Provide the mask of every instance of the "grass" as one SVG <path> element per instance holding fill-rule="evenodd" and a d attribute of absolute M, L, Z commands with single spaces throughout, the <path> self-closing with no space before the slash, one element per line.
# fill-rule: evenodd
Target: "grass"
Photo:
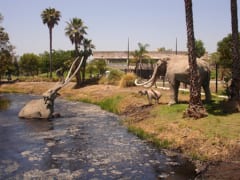
<path fill-rule="evenodd" d="M 103 109 L 113 113 L 118 114 L 120 113 L 120 111 L 118 107 L 119 107 L 119 104 L 123 98 L 122 96 L 117 96 L 119 95 L 109 98 L 104 99 L 98 103 L 96 104 L 98 105 Z"/>
<path fill-rule="evenodd" d="M 134 127 L 133 132 L 142 138 L 149 140 L 148 134 L 151 134 L 150 139 L 154 139 L 154 142 L 159 141 L 160 143 L 165 141 L 172 143 L 167 143 L 167 147 L 173 149 L 181 149 L 182 151 L 193 159 L 206 160 L 206 159 L 217 160 L 221 160 L 229 156 L 229 152 L 235 151 L 234 148 L 238 147 L 238 142 L 240 138 L 240 122 L 239 113 L 231 114 L 226 114 L 222 113 L 219 99 L 214 99 L 212 103 L 208 105 L 205 105 L 207 110 L 209 114 L 208 117 L 196 120 L 190 119 L 182 119 L 183 111 L 187 108 L 188 104 L 178 104 L 170 107 L 166 105 L 159 106 L 155 106 L 151 111 L 151 115 L 149 118 L 142 121 L 130 125 Z M 147 135 L 143 134 L 146 133 Z"/>
<path fill-rule="evenodd" d="M 152 144 L 158 148 L 169 148 L 170 146 L 173 142 L 171 142 L 167 140 L 160 140 L 155 137 L 155 136 L 144 131 L 143 129 L 134 127 L 135 126 L 129 126 L 128 129 L 128 131 L 134 134 L 140 138 L 141 139 L 147 140 L 147 141 L 152 143 Z"/>

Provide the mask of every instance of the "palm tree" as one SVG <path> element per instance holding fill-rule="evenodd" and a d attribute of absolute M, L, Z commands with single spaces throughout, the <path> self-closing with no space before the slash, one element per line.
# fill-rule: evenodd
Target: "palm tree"
<path fill-rule="evenodd" d="M 96 48 L 95 47 L 92 43 L 92 40 L 86 39 L 84 39 L 83 42 L 83 49 L 82 54 L 83 58 L 82 71 L 82 79 L 83 83 L 82 81 L 83 84 L 85 80 L 85 78 L 86 62 L 88 58 L 89 57 L 93 54 L 92 49 Z"/>
<path fill-rule="evenodd" d="M 232 32 L 232 42 L 233 40 L 232 47 L 232 57 L 233 61 L 232 68 L 232 81 L 230 87 L 230 101 L 233 100 L 240 101 L 240 60 L 239 47 L 239 43 L 238 24 L 238 19 L 237 14 L 238 16 L 237 9 L 237 0 L 231 0 L 231 14 Z"/>
<path fill-rule="evenodd" d="M 138 44 L 139 50 L 135 50 L 132 54 L 134 58 L 136 61 L 136 71 L 137 73 L 137 68 L 140 67 L 140 78 L 141 76 L 142 64 L 142 60 L 148 58 L 147 53 L 148 53 L 147 49 L 149 46 L 149 44 L 143 44 L 139 42 Z"/>
<path fill-rule="evenodd" d="M 187 109 L 184 113 L 185 118 L 186 117 L 191 117 L 196 119 L 207 116 L 206 110 L 203 106 L 201 99 L 201 89 L 200 82 L 199 73 L 197 69 L 196 55 L 195 44 L 194 32 L 193 23 L 192 3 L 192 0 L 184 0 L 185 2 L 186 23 L 187 29 L 187 38 L 188 44 L 187 42 L 188 48 L 189 63 L 190 71 L 190 98 L 189 105 Z"/>
<path fill-rule="evenodd" d="M 84 26 L 84 24 L 82 20 L 78 18 L 74 18 L 69 20 L 71 21 L 69 22 L 67 22 L 67 27 L 65 29 L 65 35 L 68 36 L 71 42 L 71 43 L 75 45 L 75 56 L 80 56 L 80 47 L 84 38 L 84 35 L 88 34 L 86 32 L 87 26 Z M 81 80 L 80 69 L 76 74 L 76 78 L 77 82 L 75 87 L 77 87 L 81 86 Z"/>
<path fill-rule="evenodd" d="M 43 24 L 47 24 L 47 25 L 49 29 L 50 45 L 50 78 L 52 78 L 52 30 L 56 24 L 57 25 L 58 25 L 58 21 L 60 21 L 61 14 L 60 11 L 59 11 L 54 8 L 49 8 L 51 7 L 47 8 L 41 13 L 41 17 L 43 22 Z"/>

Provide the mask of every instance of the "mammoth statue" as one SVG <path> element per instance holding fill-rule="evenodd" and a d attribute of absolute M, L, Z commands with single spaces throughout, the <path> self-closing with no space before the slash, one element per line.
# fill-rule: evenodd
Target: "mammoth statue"
<path fill-rule="evenodd" d="M 162 59 L 157 62 L 152 75 L 150 79 L 148 81 L 140 83 L 138 79 L 135 80 L 135 85 L 140 86 L 150 87 L 154 85 L 158 77 L 163 76 L 164 76 L 168 79 L 170 88 L 171 94 L 169 105 L 170 105 L 174 104 L 178 102 L 178 92 L 180 84 L 180 82 L 182 82 L 186 84 L 189 84 L 189 70 L 188 57 L 186 56 L 179 56 L 175 55 L 165 59 Z M 210 70 L 207 62 L 204 61 L 200 59 L 197 59 L 198 70 L 200 75 L 200 82 L 203 89 L 205 93 L 206 101 L 207 102 L 211 101 L 211 94 L 209 86 L 210 82 Z"/>
<path fill-rule="evenodd" d="M 159 101 L 159 100 L 161 97 L 162 96 L 160 92 L 156 90 L 152 89 L 147 89 L 149 90 L 140 90 L 138 93 L 141 95 L 146 95 L 150 106 L 151 104 L 152 106 L 152 102 L 153 98 L 155 100 L 155 104 L 160 102 Z"/>
<path fill-rule="evenodd" d="M 76 58 L 72 64 L 65 80 L 56 84 L 55 87 L 51 88 L 42 94 L 42 98 L 29 101 L 21 110 L 18 115 L 18 117 L 22 118 L 33 119 L 33 118 L 40 119 L 46 119 L 51 118 L 53 117 L 54 109 L 54 101 L 60 94 L 57 92 L 71 81 L 71 80 L 75 75 L 81 66 L 83 60 L 81 60 L 75 71 L 72 73 L 73 66 L 79 62 L 78 58 Z"/>

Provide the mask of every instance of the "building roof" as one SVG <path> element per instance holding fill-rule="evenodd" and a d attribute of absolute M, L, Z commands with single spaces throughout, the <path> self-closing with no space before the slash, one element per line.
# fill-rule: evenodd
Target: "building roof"
<path fill-rule="evenodd" d="M 96 59 L 127 59 L 128 57 L 128 51 L 93 51 L 93 58 Z M 161 52 L 155 51 L 150 51 L 146 54 L 152 59 L 158 59 L 162 58 L 167 56 L 165 55 L 171 55 L 175 54 L 175 51 L 165 51 Z M 188 53 L 184 51 L 180 51 L 182 52 L 178 52 L 178 54 L 185 55 Z M 132 59 L 133 57 L 132 55 L 133 51 L 130 51 L 129 54 L 129 58 Z"/>

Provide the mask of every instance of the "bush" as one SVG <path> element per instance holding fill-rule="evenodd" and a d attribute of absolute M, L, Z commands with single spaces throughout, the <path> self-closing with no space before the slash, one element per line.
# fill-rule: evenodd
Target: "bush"
<path fill-rule="evenodd" d="M 134 82 L 137 77 L 136 76 L 134 73 L 128 73 L 124 75 L 123 75 L 120 81 L 119 86 L 122 87 L 130 87 L 135 86 L 135 83 Z"/>
<path fill-rule="evenodd" d="M 114 85 L 118 85 L 120 80 L 124 73 L 121 71 L 117 70 L 113 69 L 115 70 L 111 70 L 109 74 L 107 74 L 104 76 L 99 80 L 99 84 L 107 84 Z"/>

